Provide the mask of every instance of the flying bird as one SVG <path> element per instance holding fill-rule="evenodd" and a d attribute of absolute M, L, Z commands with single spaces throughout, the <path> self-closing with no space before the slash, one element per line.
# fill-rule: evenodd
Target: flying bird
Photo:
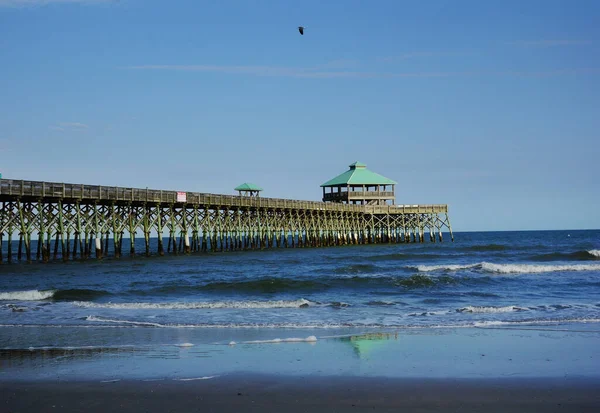
<path fill-rule="evenodd" d="M 303 35 L 304 33 L 304 28 L 303 26 L 299 26 L 298 29 L 300 34 Z"/>

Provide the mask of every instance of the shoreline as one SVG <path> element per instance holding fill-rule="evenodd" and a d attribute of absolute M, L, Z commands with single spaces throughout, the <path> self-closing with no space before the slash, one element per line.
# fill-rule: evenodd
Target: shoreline
<path fill-rule="evenodd" d="M 374 377 L 261 375 L 246 373 L 239 373 L 204 380 L 186 381 L 152 381 L 130 380 L 100 383 L 96 381 L 35 382 L 4 383 L 1 401 L 4 408 L 13 413 L 33 411 L 89 412 L 122 411 L 136 412 L 249 411 L 323 412 L 342 411 L 397 411 L 401 409 L 422 412 L 446 411 L 483 412 L 594 412 L 600 410 L 600 378 L 529 378 L 461 379 L 455 378 L 433 379 Z"/>
<path fill-rule="evenodd" d="M 79 342 L 70 341 L 59 347 L 0 348 L 0 384 L 36 382 L 77 381 L 88 382 L 141 380 L 182 381 L 200 377 L 233 376 L 240 374 L 304 377 L 326 377 L 387 378 L 397 380 L 500 379 L 555 378 L 600 380 L 600 372 L 597 367 L 600 356 L 600 334 L 595 325 L 579 324 L 560 329 L 468 328 L 403 330 L 323 337 L 330 332 L 322 331 L 314 337 L 315 331 L 255 330 L 175 330 L 151 328 L 109 329 L 106 341 L 115 345 L 115 333 L 122 339 L 115 348 L 98 343 L 99 335 L 108 331 L 86 330 Z M 33 338 L 36 331 L 15 329 L 10 335 L 27 334 L 23 339 Z M 58 332 L 60 338 L 81 332 L 68 330 Z M 238 342 L 227 344 L 233 336 Z M 210 342 L 218 337 L 221 343 Z"/>

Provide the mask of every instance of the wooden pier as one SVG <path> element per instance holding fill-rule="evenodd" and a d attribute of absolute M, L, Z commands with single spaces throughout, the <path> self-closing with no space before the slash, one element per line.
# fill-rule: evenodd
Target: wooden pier
<path fill-rule="evenodd" d="M 442 231 L 445 227 L 453 240 L 447 205 L 365 205 L 198 193 L 75 184 L 0 179 L 0 263 L 16 260 L 39 261 L 101 258 L 107 255 L 111 237 L 114 257 L 122 256 L 122 242 L 126 234 L 129 238 L 129 255 L 140 253 L 151 255 L 151 235 L 156 234 L 158 241 L 155 253 L 160 255 L 209 251 L 223 251 L 291 247 L 319 247 L 356 244 L 424 242 L 427 234 L 431 242 L 442 241 Z M 145 241 L 144 251 L 135 251 L 135 238 L 139 233 Z M 2 241 L 7 241 L 7 251 L 2 251 Z M 17 252 L 12 249 L 17 236 L 18 240 Z M 168 237 L 166 249 L 163 239 L 165 232 Z M 32 235 L 37 235 L 37 240 L 32 240 Z"/>

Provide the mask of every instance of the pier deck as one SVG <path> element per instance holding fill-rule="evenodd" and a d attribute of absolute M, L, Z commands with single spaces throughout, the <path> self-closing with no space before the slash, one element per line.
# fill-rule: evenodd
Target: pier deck
<path fill-rule="evenodd" d="M 149 240 L 151 232 L 159 237 L 157 254 L 165 254 L 161 239 L 165 231 L 169 234 L 168 252 L 217 251 L 258 248 L 324 246 L 387 242 L 424 242 L 425 231 L 429 231 L 430 241 L 442 240 L 442 229 L 446 228 L 452 237 L 447 205 L 356 205 L 336 203 L 160 190 L 20 180 L 0 179 L 0 241 L 6 235 L 9 240 L 6 261 L 12 261 L 12 238 L 15 233 L 19 236 L 18 259 L 22 259 L 24 249 L 26 259 L 31 262 L 32 250 L 32 234 L 38 234 L 36 260 L 50 260 L 51 239 L 55 237 L 54 258 L 86 258 L 90 256 L 95 243 L 95 254 L 99 259 L 108 252 L 108 239 L 112 235 L 114 256 L 120 256 L 122 239 L 125 232 L 129 233 L 131 254 L 135 254 L 135 234 L 141 231 L 146 241 L 146 254 L 150 255 Z M 2 246 L 0 242 L 0 264 L 3 260 Z"/>

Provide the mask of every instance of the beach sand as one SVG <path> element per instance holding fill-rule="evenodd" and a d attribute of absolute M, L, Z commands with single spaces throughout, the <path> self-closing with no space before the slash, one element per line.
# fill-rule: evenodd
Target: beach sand
<path fill-rule="evenodd" d="M 180 336 L 181 345 L 156 346 L 149 349 L 40 349 L 2 350 L 0 377 L 0 412 L 234 412 L 334 412 L 339 411 L 482 412 L 600 412 L 599 332 L 592 326 L 579 325 L 561 329 L 441 329 L 411 330 L 302 341 L 283 342 L 275 340 L 240 342 L 235 345 L 200 344 L 201 335 Z"/>
<path fill-rule="evenodd" d="M 27 412 L 197 412 L 350 412 L 383 411 L 438 412 L 600 412 L 600 381 L 585 379 L 416 379 L 348 377 L 307 377 L 268 375 L 238 374 L 229 376 L 187 382 L 168 380 L 155 381 L 77 382 L 26 382 L 3 384 L 1 411 L 14 413 Z"/>

